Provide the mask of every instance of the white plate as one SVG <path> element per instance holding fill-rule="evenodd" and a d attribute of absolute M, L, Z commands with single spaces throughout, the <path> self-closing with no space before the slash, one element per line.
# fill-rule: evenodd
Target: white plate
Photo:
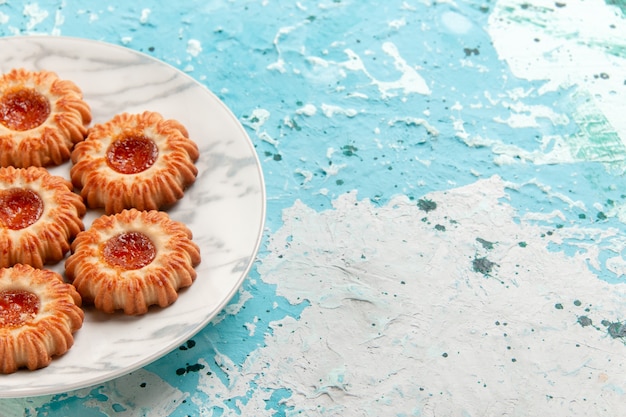
<path fill-rule="evenodd" d="M 261 168 L 253 146 L 242 126 L 225 105 L 207 89 L 179 70 L 150 57 L 125 48 L 94 41 L 62 37 L 0 37 L 0 72 L 4 73 L 13 68 L 22 67 L 33 70 L 53 70 L 62 78 L 72 80 L 83 90 L 85 100 L 91 105 L 94 123 L 106 121 L 119 112 L 159 111 L 165 118 L 178 120 L 185 125 L 200 148 L 199 173 L 195 184 L 188 189 L 183 199 L 169 210 L 171 217 L 187 224 L 202 250 L 202 263 L 197 267 L 198 278 L 190 288 L 181 292 L 177 302 L 165 309 L 152 309 L 142 317 L 103 314 L 87 307 L 84 325 L 75 335 L 75 343 L 69 352 L 53 361 L 47 368 L 35 371 L 22 371 L 9 375 L 0 375 L 0 397 L 20 397 L 59 393 L 100 383 L 128 373 L 161 357 L 184 343 L 207 324 L 227 303 L 236 292 L 250 269 L 260 244 L 265 217 L 265 191 Z M 69 178 L 69 163 L 50 171 Z M 101 213 L 91 212 L 85 218 L 86 227 Z M 62 273 L 62 263 L 51 268 Z"/>

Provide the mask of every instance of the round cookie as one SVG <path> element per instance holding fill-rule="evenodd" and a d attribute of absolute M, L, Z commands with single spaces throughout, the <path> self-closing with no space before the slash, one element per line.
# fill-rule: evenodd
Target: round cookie
<path fill-rule="evenodd" d="M 93 303 L 97 309 L 110 313 L 121 310 L 128 315 L 137 315 L 146 313 L 151 305 L 168 306 L 178 299 L 178 290 L 191 285 L 197 276 L 194 267 L 200 263 L 200 249 L 192 240 L 192 233 L 183 223 L 172 220 L 165 212 L 128 209 L 114 215 L 104 215 L 94 220 L 90 228 L 78 234 L 72 245 L 72 253 L 65 262 L 65 275 L 76 288 L 85 303 Z"/>
<path fill-rule="evenodd" d="M 40 269 L 46 264 L 59 262 L 70 249 L 70 242 L 84 227 L 82 220 L 86 210 L 81 198 L 73 192 L 71 183 L 62 177 L 50 174 L 45 168 L 37 167 L 22 168 L 0 167 L 0 267 L 8 267 L 18 263 L 28 264 Z"/>
<path fill-rule="evenodd" d="M 75 187 L 79 188 L 87 206 L 93 208 L 104 208 L 106 214 L 118 213 L 124 209 L 135 208 L 142 210 L 157 210 L 173 203 L 182 198 L 186 188 L 196 180 L 197 169 L 194 163 L 198 158 L 199 152 L 196 143 L 189 139 L 187 129 L 176 120 L 166 120 L 157 112 L 145 112 L 141 114 L 119 114 L 106 123 L 94 125 L 90 130 L 87 139 L 76 146 L 71 156 L 73 165 L 70 170 L 71 179 Z"/>
<path fill-rule="evenodd" d="M 37 269 L 27 265 L 18 264 L 9 268 L 0 268 L 0 373 L 5 374 L 12 373 L 21 368 L 33 370 L 48 366 L 54 357 L 66 353 L 74 343 L 74 333 L 83 326 L 84 314 L 81 308 L 81 298 L 73 286 L 64 282 L 58 273 L 48 270 Z"/>
<path fill-rule="evenodd" d="M 18 167 L 59 165 L 69 159 L 74 145 L 85 138 L 88 126 L 91 121 L 91 111 L 89 106 L 83 99 L 81 90 L 72 81 L 60 79 L 56 73 L 48 71 L 28 71 L 24 69 L 14 69 L 0 76 L 0 166 L 11 166 Z"/>

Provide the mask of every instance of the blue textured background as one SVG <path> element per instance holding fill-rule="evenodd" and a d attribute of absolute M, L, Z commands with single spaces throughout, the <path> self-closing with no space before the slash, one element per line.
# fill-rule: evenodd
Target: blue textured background
<path fill-rule="evenodd" d="M 488 146 L 470 147 L 457 137 L 452 120 L 461 114 L 454 104 L 463 103 L 462 117 L 467 134 L 498 137 L 501 142 L 529 151 L 538 150 L 538 138 L 551 134 L 574 135 L 581 127 L 572 120 L 558 127 L 545 118 L 538 127 L 514 128 L 493 119 L 508 116 L 505 107 L 493 105 L 488 99 L 518 88 L 528 91 L 525 104 L 546 106 L 558 113 L 572 116 L 578 104 L 573 87 L 539 95 L 543 82 L 517 79 L 498 55 L 485 28 L 492 9 L 491 2 L 467 1 L 431 4 L 423 2 L 391 0 L 376 6 L 371 2 L 339 0 L 289 2 L 220 0 L 179 2 L 151 1 L 133 2 L 110 0 L 95 5 L 91 2 L 41 1 L 28 5 L 0 1 L 0 37 L 21 34 L 54 34 L 94 39 L 125 46 L 145 53 L 183 70 L 217 94 L 246 127 L 261 160 L 266 181 L 268 201 L 267 236 L 280 227 L 282 210 L 299 200 L 318 210 L 328 209 L 337 196 L 356 189 L 359 197 L 383 204 L 399 193 L 417 201 L 428 192 L 458 187 L 495 174 L 507 181 L 526 185 L 511 193 L 510 204 L 519 210 L 562 210 L 565 224 L 590 223 L 599 228 L 622 227 L 619 219 L 609 214 L 614 205 L 625 201 L 621 165 L 590 160 L 567 164 L 536 165 L 517 157 L 517 163 L 501 165 L 494 163 L 494 150 Z M 172 386 L 201 398 L 196 390 L 199 372 L 222 373 L 212 360 L 216 350 L 239 364 L 264 341 L 264 335 L 271 332 L 270 322 L 289 316 L 297 317 L 306 304 L 293 306 L 276 295 L 274 286 L 264 283 L 254 268 L 242 288 L 252 295 L 236 315 L 227 315 L 217 324 L 208 326 L 189 343 L 145 368 Z M 364 72 L 352 71 L 341 74 L 334 65 L 324 72 L 309 59 L 312 55 L 337 63 L 348 61 L 347 49 L 361 57 L 371 76 L 379 80 L 395 81 L 401 76 L 391 57 L 382 51 L 384 43 L 394 43 L 403 59 L 427 81 L 431 94 L 406 94 L 398 88 L 387 98 Z M 22 407 L 27 415 L 73 415 L 92 416 L 115 415 L 128 409 L 122 403 L 107 411 L 93 405 L 108 399 L 110 385 L 94 386 L 87 397 L 67 393 L 40 400 L 0 400 L 13 409 Z M 547 194 L 531 183 L 536 179 L 574 200 L 587 202 L 585 210 Z M 278 389 L 267 406 L 279 416 L 289 415 L 289 410 L 280 400 L 290 395 L 290 391 Z M 461 35 L 442 21 L 444 15 L 465 17 L 472 27 Z M 268 110 L 270 117 L 260 130 L 274 140 L 266 141 L 254 127 L 253 113 L 259 109 Z M 327 116 L 321 110 L 323 103 L 356 110 L 356 114 Z M 177 406 L 174 417 L 197 415 L 197 406 L 191 400 Z M 237 414 L 236 399 L 246 402 L 246 398 L 232 398 L 232 409 L 214 409 L 215 416 Z M 604 267 L 596 273 L 607 282 L 624 281 Z M 189 40 L 199 40 L 202 50 L 198 55 L 187 49 Z M 551 249 L 573 254 L 577 249 L 565 242 Z M 315 115 L 304 115 L 297 111 L 309 103 L 317 107 Z M 437 134 L 409 120 L 425 118 Z M 260 318 L 253 337 L 244 325 Z M 280 59 L 284 60 L 283 72 L 270 67 Z M 202 357 L 211 365 L 197 365 Z M 334 175 L 331 168 L 345 165 Z M 389 24 L 404 19 L 402 26 Z M 263 245 L 259 257 L 266 256 Z"/>

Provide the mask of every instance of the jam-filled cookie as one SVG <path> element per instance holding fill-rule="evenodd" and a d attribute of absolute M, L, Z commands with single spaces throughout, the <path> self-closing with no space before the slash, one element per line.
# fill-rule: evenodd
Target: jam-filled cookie
<path fill-rule="evenodd" d="M 141 114 L 119 114 L 106 123 L 94 125 L 90 130 L 87 139 L 75 147 L 71 157 L 73 164 L 70 174 L 74 186 L 81 189 L 81 194 L 88 207 L 95 208 L 104 207 L 106 214 L 118 213 L 124 209 L 135 208 L 142 210 L 157 210 L 173 203 L 182 198 L 186 188 L 195 181 L 197 174 L 195 163 L 199 155 L 197 145 L 189 137 L 186 128 L 176 120 L 165 119 L 157 112 L 145 112 Z"/>
<path fill-rule="evenodd" d="M 14 69 L 0 77 L 0 166 L 11 166 L 18 167 L 58 165 L 68 160 L 75 144 L 84 140 L 92 116 L 89 105 L 83 100 L 82 91 L 72 81 L 60 79 L 56 73 L 48 71 L 28 71 L 24 69 Z"/>
<path fill-rule="evenodd" d="M 8 267 L 18 263 L 28 264 L 40 269 L 46 264 L 59 262 L 70 249 L 70 242 L 84 227 L 82 218 L 87 210 L 81 198 L 72 191 L 72 184 L 64 178 L 50 174 L 45 168 L 37 167 L 22 168 L 0 167 L 0 267 Z"/>
<path fill-rule="evenodd" d="M 93 303 L 96 308 L 108 313 L 122 309 L 126 315 L 146 314 L 150 305 L 168 306 L 178 299 L 178 290 L 191 285 L 197 276 L 194 267 L 200 263 L 200 249 L 192 240 L 192 233 L 183 223 L 172 220 L 165 212 L 128 209 L 114 215 L 104 215 L 94 220 L 90 228 L 78 234 L 72 245 L 72 253 L 65 262 L 65 275 L 76 288 L 85 303 Z"/>
<path fill-rule="evenodd" d="M 0 373 L 5 374 L 12 373 L 21 368 L 33 370 L 48 366 L 53 357 L 66 353 L 74 343 L 74 333 L 83 326 L 84 314 L 81 308 L 81 298 L 73 286 L 64 282 L 60 274 L 49 270 L 37 269 L 27 265 L 18 264 L 9 268 L 0 268 Z"/>

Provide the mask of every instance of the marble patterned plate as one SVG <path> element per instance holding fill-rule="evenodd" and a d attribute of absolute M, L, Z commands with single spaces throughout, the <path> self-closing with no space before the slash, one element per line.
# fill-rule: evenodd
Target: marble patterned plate
<path fill-rule="evenodd" d="M 75 344 L 68 353 L 56 359 L 46 368 L 32 372 L 22 371 L 9 375 L 0 375 L 0 397 L 26 397 L 64 392 L 97 384 L 131 372 L 161 357 L 184 343 L 213 319 L 237 291 L 252 265 L 260 244 L 265 217 L 265 191 L 262 173 L 257 155 L 244 129 L 228 108 L 210 91 L 179 70 L 143 54 L 118 46 L 82 39 L 62 37 L 29 36 L 0 38 L 0 73 L 18 67 L 34 70 L 54 70 L 60 77 L 74 81 L 83 91 L 85 100 L 91 105 L 94 123 L 103 122 L 120 112 L 158 111 L 166 118 L 177 119 L 187 127 L 191 137 L 199 146 L 201 155 L 197 165 L 199 172 L 196 183 L 188 189 L 183 199 L 168 211 L 172 218 L 187 223 L 202 251 L 202 263 L 197 267 L 198 279 L 189 289 L 181 291 L 178 301 L 166 309 L 152 309 L 144 316 L 105 315 L 87 307 L 84 325 L 75 335 Z M 50 170 L 69 179 L 69 163 Z M 86 227 L 102 212 L 90 211 L 84 219 Z M 63 263 L 50 268 L 62 273 Z"/>

